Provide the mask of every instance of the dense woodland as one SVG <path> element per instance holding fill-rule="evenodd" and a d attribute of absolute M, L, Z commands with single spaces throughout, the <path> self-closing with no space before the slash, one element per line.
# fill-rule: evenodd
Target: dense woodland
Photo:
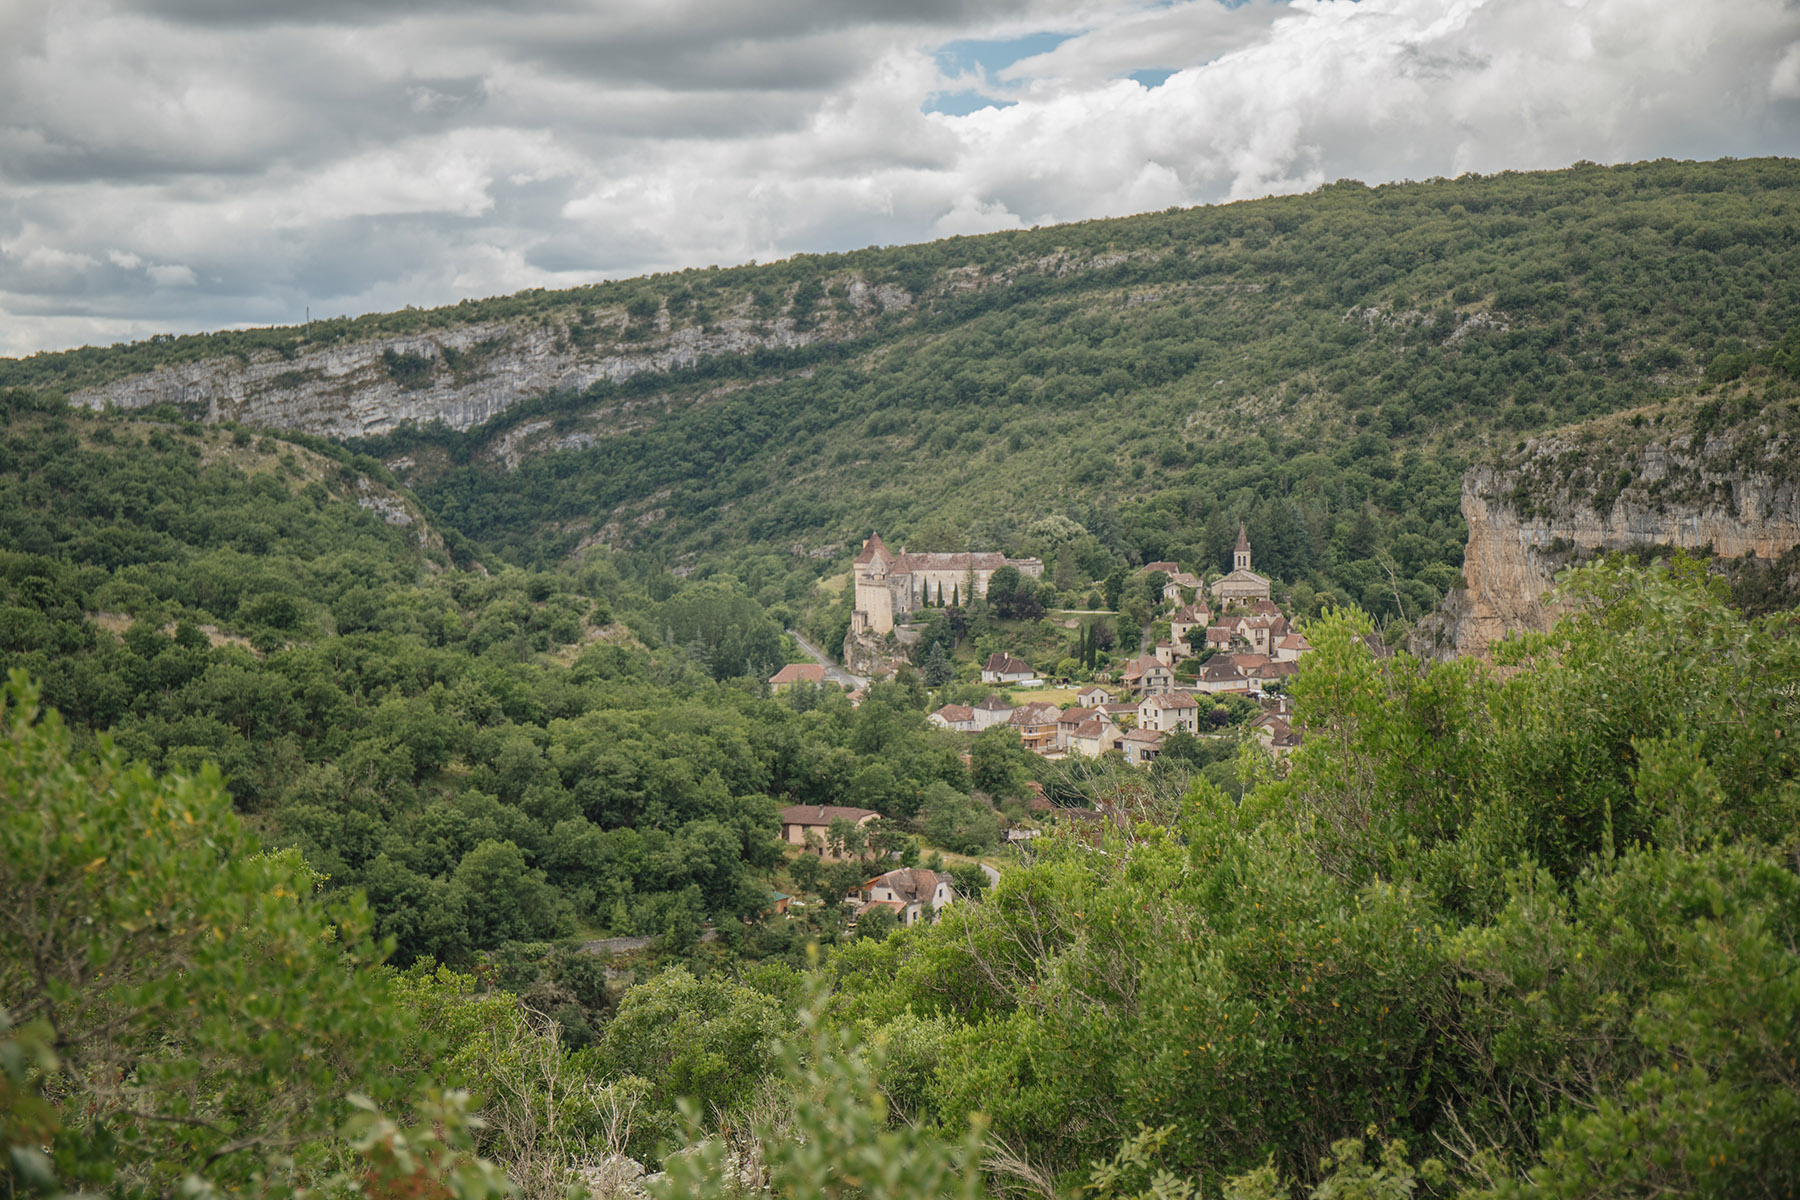
<path fill-rule="evenodd" d="M 862 342 L 631 385 L 672 399 L 655 425 L 501 470 L 489 442 L 535 414 L 574 427 L 603 396 L 548 397 L 467 436 L 423 429 L 362 446 L 152 414 L 71 412 L 61 392 L 118 370 L 276 345 L 293 331 L 256 331 L 0 364 L 0 666 L 10 673 L 0 747 L 0 1179 L 6 1194 L 564 1196 L 573 1169 L 623 1154 L 668 1170 L 661 1195 L 724 1196 L 751 1180 L 781 1196 L 1538 1197 L 1794 1195 L 1800 1013 L 1800 642 L 1781 586 L 1748 592 L 1687 555 L 1608 558 L 1564 578 L 1569 618 L 1483 662 L 1426 663 L 1386 651 L 1377 627 L 1434 605 L 1461 562 L 1454 490 L 1466 455 L 1546 424 L 1680 394 L 1682 422 L 1791 422 L 1800 351 L 1792 163 L 1602 167 L 1373 189 L 1342 183 L 1313 196 L 619 284 L 326 326 L 318 338 L 473 319 L 555 319 L 572 305 L 724 312 L 729 289 L 761 289 L 767 312 L 830 321 L 832 273 L 856 270 L 920 298 Z M 1211 566 L 1241 517 L 1315 647 L 1292 687 L 1305 742 L 1285 765 L 1268 759 L 1221 704 L 1216 735 L 1176 738 L 1154 770 L 1044 765 L 1005 737 L 933 730 L 929 707 L 979 698 L 974 656 L 1012 647 L 1051 667 L 1134 650 L 1157 588 L 1132 566 L 1158 556 Z M 826 580 L 874 522 L 917 545 L 994 545 L 1051 563 L 1043 592 L 931 616 L 918 662 L 854 707 L 835 689 L 767 692 L 797 625 L 841 635 L 846 593 Z M 1107 807 L 1106 821 L 1058 822 L 929 927 L 846 930 L 841 904 L 775 920 L 773 890 L 838 897 L 875 862 L 987 852 L 1032 782 L 1058 805 Z M 775 812 L 789 802 L 862 805 L 885 814 L 880 842 L 837 870 L 783 856 Z M 665 517 L 616 547 L 577 544 L 592 517 L 665 488 Z M 1057 251 L 1127 257 L 1083 273 L 1015 269 Z M 599 935 L 647 935 L 649 950 L 616 964 L 578 948 Z M 1061 627 L 1033 607 L 1092 598 L 1107 613 Z M 1011 283 L 957 291 L 947 273 L 970 263 Z"/>

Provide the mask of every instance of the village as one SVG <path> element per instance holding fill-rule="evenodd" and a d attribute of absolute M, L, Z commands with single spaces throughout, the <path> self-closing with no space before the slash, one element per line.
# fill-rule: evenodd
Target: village
<path fill-rule="evenodd" d="M 1161 598 L 1169 616 L 1169 636 L 1079 691 L 1070 705 L 1030 699 L 1014 704 L 995 693 L 977 704 L 945 704 L 929 715 L 933 723 L 952 731 L 977 733 L 1000 724 L 1015 730 L 1026 749 L 1051 760 L 1074 754 L 1094 758 L 1115 751 L 1133 765 L 1147 765 L 1159 755 L 1166 737 L 1178 730 L 1196 736 L 1211 729 L 1220 696 L 1241 696 L 1262 705 L 1263 714 L 1253 727 L 1258 740 L 1278 758 L 1299 743 L 1290 721 L 1286 685 L 1311 647 L 1272 598 L 1272 581 L 1254 570 L 1248 532 L 1240 525 L 1231 571 L 1208 584 L 1173 561 L 1147 562 L 1138 573 L 1165 576 Z M 998 553 L 894 554 L 873 534 L 855 562 L 855 607 L 850 638 L 892 632 L 908 613 L 966 595 L 983 596 L 996 570 L 1010 566 L 1025 576 L 1040 577 L 1044 566 L 1038 559 L 1008 559 Z M 1038 689 L 1046 682 L 1028 661 L 997 651 L 982 665 L 981 681 L 1001 688 Z"/>
<path fill-rule="evenodd" d="M 1254 570 L 1248 533 L 1240 526 L 1231 571 L 1209 582 L 1175 562 L 1147 562 L 1136 573 L 1153 584 L 1161 576 L 1161 613 L 1169 633 L 1146 651 L 1147 637 L 1085 684 L 1050 678 L 1015 653 L 997 650 L 980 663 L 979 682 L 993 689 L 979 702 L 942 704 L 928 715 L 931 724 L 948 731 L 976 736 L 997 728 L 1011 731 L 1025 749 L 1045 760 L 1109 756 L 1141 769 L 1155 762 L 1172 736 L 1225 736 L 1230 725 L 1248 731 L 1276 761 L 1290 753 L 1301 738 L 1291 725 L 1287 687 L 1311 646 L 1272 598 L 1272 581 Z M 922 611 L 985 598 L 994 573 L 1008 567 L 1035 579 L 1044 568 L 1037 558 L 1010 559 L 998 553 L 895 553 L 872 534 L 854 563 L 855 606 L 846 646 L 899 643 L 909 621 Z M 822 862 L 843 862 L 867 843 L 881 816 L 872 810 L 841 806 L 793 805 L 781 811 L 783 842 Z M 858 917 L 877 907 L 891 911 L 899 925 L 929 920 L 958 893 L 943 872 L 905 865 L 849 886 L 845 897 Z M 822 663 L 788 664 L 768 680 L 772 690 L 828 683 L 832 670 Z M 850 703 L 859 704 L 866 689 L 852 688 Z M 1076 816 L 1097 817 L 1102 814 L 1070 810 Z M 1050 811 L 1041 797 L 1031 807 Z"/>

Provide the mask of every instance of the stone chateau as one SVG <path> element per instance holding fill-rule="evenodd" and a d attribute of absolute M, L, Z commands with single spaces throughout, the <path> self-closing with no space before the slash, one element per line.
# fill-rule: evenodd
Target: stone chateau
<path fill-rule="evenodd" d="M 1045 566 L 1038 557 L 1013 559 L 996 552 L 930 553 L 891 552 L 876 534 L 869 536 L 854 564 L 854 604 L 850 635 L 886 634 L 914 610 L 966 603 L 973 597 L 985 595 L 991 574 L 1002 566 L 1013 566 L 1024 576 L 1041 577 Z"/>

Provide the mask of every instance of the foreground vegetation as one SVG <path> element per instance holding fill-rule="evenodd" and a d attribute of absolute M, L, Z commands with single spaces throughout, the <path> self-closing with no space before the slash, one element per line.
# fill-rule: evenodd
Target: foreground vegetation
<path fill-rule="evenodd" d="M 1104 1194 L 1286 1196 L 1290 1182 L 1316 1194 L 1521 1196 L 1788 1195 L 1799 1185 L 1790 1137 L 1800 1112 L 1793 1039 L 1800 1022 L 1800 886 L 1795 872 L 1800 763 L 1792 735 L 1800 662 L 1790 614 L 1743 619 L 1690 564 L 1596 564 L 1566 581 L 1575 612 L 1552 633 L 1510 644 L 1507 668 L 1372 657 L 1356 611 L 1317 622 L 1296 698 L 1310 737 L 1285 773 L 1253 765 L 1240 803 L 1199 782 L 1176 807 L 1113 825 L 1104 842 L 1053 837 L 977 904 L 952 907 L 942 924 L 837 947 L 817 970 L 770 963 L 664 975 L 629 991 L 592 1049 L 557 1052 L 512 999 L 424 966 L 402 976 L 372 965 L 367 910 L 320 903 L 297 856 L 262 857 L 242 833 L 216 778 L 155 777 L 106 744 L 86 754 L 17 682 L 9 704 L 3 831 L 7 894 L 32 898 L 0 921 L 0 979 L 12 1017 L 4 1116 L 15 1193 L 93 1180 L 157 1190 L 190 1173 L 220 1188 L 375 1187 L 356 1165 L 381 1145 L 352 1091 L 402 1111 L 432 1085 L 472 1087 L 491 1122 L 441 1152 L 490 1154 L 535 1194 L 557 1194 L 570 1164 L 622 1149 L 647 1158 L 692 1136 L 703 1145 L 671 1164 L 675 1194 L 722 1194 L 757 1137 L 778 1195 L 945 1194 L 981 1178 L 954 1165 L 979 1155 L 990 1186 L 1060 1192 L 1085 1181 Z M 319 1062 L 315 1074 L 275 1075 L 274 1061 Z M 436 1137 L 414 1117 L 381 1137 Z M 404 1160 L 418 1174 L 448 1169 L 426 1153 Z M 481 1184 L 467 1158 L 457 1195 Z"/>

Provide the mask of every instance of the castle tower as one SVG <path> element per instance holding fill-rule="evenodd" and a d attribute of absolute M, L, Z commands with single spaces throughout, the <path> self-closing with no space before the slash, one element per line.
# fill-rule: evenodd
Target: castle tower
<path fill-rule="evenodd" d="M 1244 523 L 1240 521 L 1240 529 L 1234 553 L 1234 571 L 1249 571 L 1251 567 L 1251 550 Z"/>

